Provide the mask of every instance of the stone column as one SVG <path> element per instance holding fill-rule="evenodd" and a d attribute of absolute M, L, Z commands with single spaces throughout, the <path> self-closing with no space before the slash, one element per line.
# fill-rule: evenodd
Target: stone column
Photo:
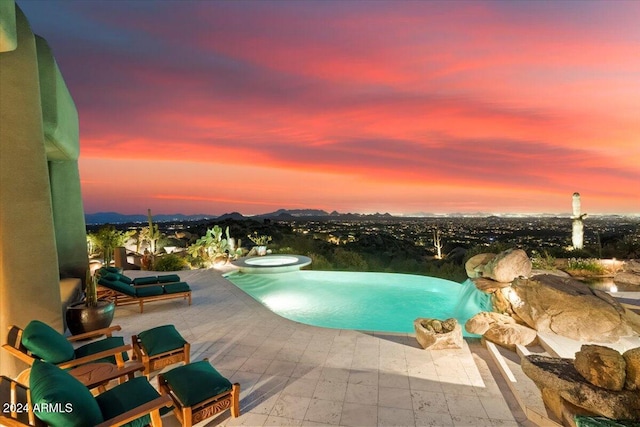
<path fill-rule="evenodd" d="M 36 46 L 35 38 L 23 13 L 16 5 L 15 10 L 17 38 L 17 49 L 0 53 L 0 145 L 0 340 L 5 341 L 8 325 L 15 324 L 24 327 L 31 319 L 39 319 L 62 331 L 62 322 L 57 254 L 55 242 L 48 168 L 45 149 Z M 22 362 L 18 362 L 5 351 L 0 351 L 0 371 L 6 375 L 14 375 L 26 367 Z"/>

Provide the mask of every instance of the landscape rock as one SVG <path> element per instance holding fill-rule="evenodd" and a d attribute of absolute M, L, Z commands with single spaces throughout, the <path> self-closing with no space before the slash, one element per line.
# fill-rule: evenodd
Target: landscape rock
<path fill-rule="evenodd" d="M 465 324 L 465 329 L 470 333 L 482 335 L 494 324 L 514 324 L 516 323 L 514 319 L 507 315 L 494 312 L 480 312 L 469 319 Z"/>
<path fill-rule="evenodd" d="M 561 398 L 572 404 L 597 414 L 616 420 L 640 420 L 640 393 L 630 390 L 612 391 L 601 388 L 587 382 L 578 372 L 574 366 L 573 360 L 534 355 L 522 357 L 521 366 L 523 371 L 537 386 L 543 393 L 547 389 L 557 393 Z"/>
<path fill-rule="evenodd" d="M 628 350 L 622 355 L 626 363 L 626 375 L 625 388 L 629 390 L 640 390 L 640 347 Z"/>
<path fill-rule="evenodd" d="M 416 333 L 416 339 L 423 348 L 431 350 L 446 349 L 462 348 L 463 344 L 462 330 L 456 319 L 451 318 L 444 321 L 428 318 L 419 318 L 414 321 L 414 326 Z M 436 329 L 440 329 L 440 332 L 436 332 Z"/>
<path fill-rule="evenodd" d="M 481 253 L 470 258 L 465 264 L 465 269 L 468 276 L 470 279 L 481 277 L 483 276 L 483 271 L 486 264 L 497 256 L 493 253 Z"/>
<path fill-rule="evenodd" d="M 529 327 L 515 323 L 509 324 L 501 324 L 495 323 L 489 327 L 489 328 L 483 335 L 484 338 L 496 344 L 511 350 L 515 351 L 517 345 L 523 345 L 525 346 L 533 344 L 537 342 L 537 332 Z"/>
<path fill-rule="evenodd" d="M 493 279 L 498 282 L 510 282 L 519 277 L 529 277 L 532 269 L 532 263 L 525 251 L 518 249 L 510 249 L 502 252 L 488 262 L 484 267 L 482 277 L 488 277 Z"/>
<path fill-rule="evenodd" d="M 640 261 L 638 260 L 628 260 L 624 262 L 623 267 L 623 271 L 628 272 L 637 273 L 635 274 L 640 274 Z"/>
<path fill-rule="evenodd" d="M 477 289 L 484 292 L 489 293 L 493 293 L 500 289 L 510 286 L 512 282 L 498 282 L 492 279 L 479 277 L 479 278 L 470 279 L 474 282 Z"/>
<path fill-rule="evenodd" d="M 622 355 L 616 350 L 608 347 L 596 345 L 582 345 L 581 350 L 575 353 L 575 357 L 574 366 L 583 378 L 593 385 L 610 390 L 619 391 L 623 389 L 625 385 L 626 373 L 626 362 Z"/>
<path fill-rule="evenodd" d="M 508 290 L 516 295 L 509 296 L 512 311 L 529 326 L 539 332 L 552 332 L 575 340 L 589 342 L 617 342 L 621 337 L 633 335 L 634 331 L 619 304 L 614 301 L 607 301 L 595 295 L 588 286 L 574 279 L 542 274 L 534 279 L 516 279 Z"/>
<path fill-rule="evenodd" d="M 629 285 L 636 286 L 640 287 L 640 273 L 630 272 L 623 271 L 618 273 L 614 276 L 613 280 L 616 285 Z"/>

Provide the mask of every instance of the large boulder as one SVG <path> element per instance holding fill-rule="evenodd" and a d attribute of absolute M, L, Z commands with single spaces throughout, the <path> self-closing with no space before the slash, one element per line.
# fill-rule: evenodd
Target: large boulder
<path fill-rule="evenodd" d="M 537 332 L 529 327 L 515 323 L 511 324 L 493 324 L 483 335 L 484 338 L 496 344 L 511 350 L 515 351 L 516 345 L 521 345 L 525 346 L 533 344 L 537 342 Z"/>
<path fill-rule="evenodd" d="M 471 279 L 474 283 L 477 289 L 486 293 L 492 294 L 500 289 L 511 286 L 511 282 L 498 282 L 494 280 L 487 278 L 478 277 Z"/>
<path fill-rule="evenodd" d="M 579 373 L 590 383 L 599 387 L 615 391 L 619 391 L 623 389 L 625 385 L 626 373 L 626 362 L 622 355 L 614 349 L 607 347 L 596 345 L 583 345 L 580 351 L 576 352 L 575 357 L 574 366 Z"/>
<path fill-rule="evenodd" d="M 525 251 L 518 249 L 511 249 L 502 252 L 488 262 L 484 267 L 482 277 L 488 277 L 498 282 L 510 282 L 519 277 L 529 277 L 532 269 L 532 263 Z"/>
<path fill-rule="evenodd" d="M 539 355 L 530 355 L 522 358 L 521 367 L 524 373 L 531 378 L 541 391 L 543 396 L 556 393 L 561 398 L 572 404 L 597 414 L 616 420 L 640 420 L 640 393 L 631 390 L 611 391 L 596 386 L 585 380 L 575 368 L 572 359 L 553 358 Z"/>
<path fill-rule="evenodd" d="M 472 279 L 484 276 L 483 275 L 484 268 L 488 262 L 495 258 L 497 254 L 491 253 L 481 253 L 470 258 L 465 264 L 465 269 L 468 277 Z"/>
<path fill-rule="evenodd" d="M 618 273 L 614 276 L 613 280 L 616 285 L 625 285 L 638 286 L 640 289 L 640 273 L 623 271 Z"/>
<path fill-rule="evenodd" d="M 458 349 L 463 347 L 462 329 L 456 319 L 452 318 L 441 321 L 441 320 L 429 318 L 419 318 L 414 321 L 414 328 L 416 332 L 416 338 L 420 345 L 425 349 L 433 350 L 446 349 Z"/>
<path fill-rule="evenodd" d="M 619 304 L 612 299 L 604 299 L 595 294 L 589 287 L 577 280 L 550 275 L 542 275 L 532 279 L 516 279 L 510 289 L 511 294 L 509 298 L 513 312 L 528 325 L 539 332 L 552 332 L 578 341 L 595 342 L 617 342 L 621 337 L 633 335 L 634 331 L 630 323 L 626 320 L 625 311 Z"/>
<path fill-rule="evenodd" d="M 465 328 L 469 333 L 482 335 L 495 324 L 516 324 L 515 320 L 509 316 L 500 313 L 492 312 L 480 312 L 469 319 L 465 324 Z"/>
<path fill-rule="evenodd" d="M 626 377 L 625 388 L 629 390 L 640 390 L 640 347 L 628 350 L 622 355 L 626 363 Z"/>

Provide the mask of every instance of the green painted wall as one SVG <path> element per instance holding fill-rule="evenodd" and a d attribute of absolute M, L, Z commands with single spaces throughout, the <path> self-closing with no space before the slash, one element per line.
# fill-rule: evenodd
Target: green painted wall
<path fill-rule="evenodd" d="M 62 331 L 63 319 L 59 280 L 60 276 L 84 278 L 85 269 L 88 265 L 84 218 L 77 161 L 79 147 L 77 111 L 51 52 L 44 39 L 34 36 L 26 18 L 19 8 L 15 5 L 16 50 L 0 52 L 0 340 L 4 343 L 8 326 L 14 324 L 24 327 L 30 320 L 39 319 Z M 26 367 L 5 352 L 0 350 L 0 373 L 13 376 Z M 6 0 L 0 0 L 0 26 L 11 21 L 9 8 L 5 7 Z"/>

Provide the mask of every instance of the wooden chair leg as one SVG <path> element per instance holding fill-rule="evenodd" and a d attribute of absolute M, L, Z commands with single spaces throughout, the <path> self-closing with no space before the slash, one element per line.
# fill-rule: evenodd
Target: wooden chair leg
<path fill-rule="evenodd" d="M 162 427 L 162 422 L 159 409 L 156 409 L 150 413 L 151 419 L 151 426 L 154 427 Z"/>
<path fill-rule="evenodd" d="M 240 384 L 235 382 L 232 386 L 232 399 L 231 414 L 233 418 L 237 418 L 239 415 L 239 400 Z"/>

